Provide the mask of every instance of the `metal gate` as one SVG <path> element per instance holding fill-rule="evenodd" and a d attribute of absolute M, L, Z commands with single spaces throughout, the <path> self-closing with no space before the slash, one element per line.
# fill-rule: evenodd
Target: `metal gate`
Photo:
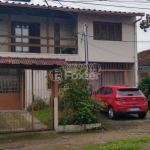
<path fill-rule="evenodd" d="M 47 71 L 45 70 L 30 70 L 8 69 L 0 69 L 0 132 L 28 131 L 41 130 L 45 130 L 52 129 L 53 126 L 51 96 L 52 91 L 51 87 L 51 83 L 47 83 Z"/>

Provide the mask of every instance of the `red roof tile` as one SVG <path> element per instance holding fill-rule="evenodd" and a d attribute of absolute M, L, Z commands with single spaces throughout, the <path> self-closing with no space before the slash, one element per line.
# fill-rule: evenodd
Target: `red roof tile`
<path fill-rule="evenodd" d="M 105 5 L 104 1 L 99 1 L 100 4 L 98 5 L 97 5 L 91 1 L 89 4 L 79 3 L 79 5 L 73 2 L 66 3 L 68 4 L 66 5 L 62 4 L 62 6 L 59 2 L 55 1 L 48 1 L 49 5 L 49 8 L 47 5 L 43 0 L 36 1 L 36 0 L 29 3 L 25 2 L 20 2 L 10 1 L 0 0 L 0 5 L 6 5 L 24 7 L 32 7 L 48 9 L 48 8 L 56 10 L 68 11 L 75 12 L 85 12 L 99 14 L 112 14 L 117 15 L 115 14 L 122 15 L 139 16 L 144 16 L 144 13 L 142 12 L 134 12 L 134 10 L 130 9 L 125 9 L 125 7 L 119 5 L 119 7 L 116 7 L 115 3 L 114 3 L 110 1 L 105 1 L 108 3 L 106 4 Z M 101 4 L 103 4 L 101 8 L 100 5 Z M 92 3 L 95 4 L 93 7 Z M 63 3 L 62 1 L 61 3 Z M 114 10 L 113 8 L 114 6 Z"/>
<path fill-rule="evenodd" d="M 138 65 L 141 66 L 150 66 L 150 50 L 145 50 L 147 51 L 143 51 L 139 53 L 138 54 Z"/>
<path fill-rule="evenodd" d="M 25 65 L 30 66 L 34 65 L 41 66 L 51 66 L 55 65 L 59 66 L 63 66 L 67 65 L 67 61 L 66 63 L 65 59 L 60 59 L 54 58 L 56 59 L 50 58 L 28 58 L 12 57 L 0 57 L 0 65 L 10 65 L 8 64 L 15 65 Z"/>

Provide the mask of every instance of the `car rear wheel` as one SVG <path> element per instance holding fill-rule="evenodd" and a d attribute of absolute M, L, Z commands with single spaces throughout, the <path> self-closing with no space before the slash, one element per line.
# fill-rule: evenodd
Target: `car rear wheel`
<path fill-rule="evenodd" d="M 114 110 L 112 106 L 111 105 L 108 109 L 108 114 L 110 119 L 115 119 L 116 116 Z"/>
<path fill-rule="evenodd" d="M 139 118 L 144 119 L 146 117 L 147 113 L 140 113 L 138 114 Z"/>

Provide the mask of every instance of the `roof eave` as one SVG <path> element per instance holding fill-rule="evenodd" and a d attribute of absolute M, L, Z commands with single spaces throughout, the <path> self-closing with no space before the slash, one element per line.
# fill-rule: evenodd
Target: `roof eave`
<path fill-rule="evenodd" d="M 38 5 L 30 4 L 30 5 L 26 3 L 22 4 L 18 3 L 0 2 L 0 5 L 11 6 L 24 7 L 35 8 L 44 9 L 48 9 L 51 8 L 53 10 L 68 11 L 69 10 L 71 12 L 79 12 L 86 13 L 99 14 L 103 14 L 114 15 L 129 16 L 143 16 L 146 14 L 144 13 L 139 13 L 129 12 L 131 13 L 127 12 L 124 12 L 110 11 L 91 10 L 87 9 L 89 10 L 85 9 L 78 9 L 66 7 L 67 8 L 59 7 L 53 6 L 55 7 L 50 6 L 49 8 L 45 5 L 41 6 L 42 5 Z"/>

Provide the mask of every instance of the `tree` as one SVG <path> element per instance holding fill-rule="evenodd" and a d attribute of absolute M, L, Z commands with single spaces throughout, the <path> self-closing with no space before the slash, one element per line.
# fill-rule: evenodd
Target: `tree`
<path fill-rule="evenodd" d="M 143 93 L 147 98 L 149 105 L 150 107 L 150 76 L 146 76 L 148 77 L 143 78 L 139 84 L 138 87 Z"/>
<path fill-rule="evenodd" d="M 86 87 L 87 87 L 88 81 L 85 79 L 74 79 L 70 77 L 66 78 L 64 77 L 65 73 L 65 69 L 61 69 L 63 75 L 63 79 L 59 84 L 60 99 L 59 100 L 60 111 L 61 111 L 59 119 L 60 119 L 60 124 L 83 124 L 96 123 L 97 121 L 97 114 L 104 106 L 104 104 L 97 101 L 92 98 L 89 94 L 89 92 Z M 76 73 L 76 74 L 80 74 L 84 73 L 86 69 L 84 68 L 77 68 Z"/>

